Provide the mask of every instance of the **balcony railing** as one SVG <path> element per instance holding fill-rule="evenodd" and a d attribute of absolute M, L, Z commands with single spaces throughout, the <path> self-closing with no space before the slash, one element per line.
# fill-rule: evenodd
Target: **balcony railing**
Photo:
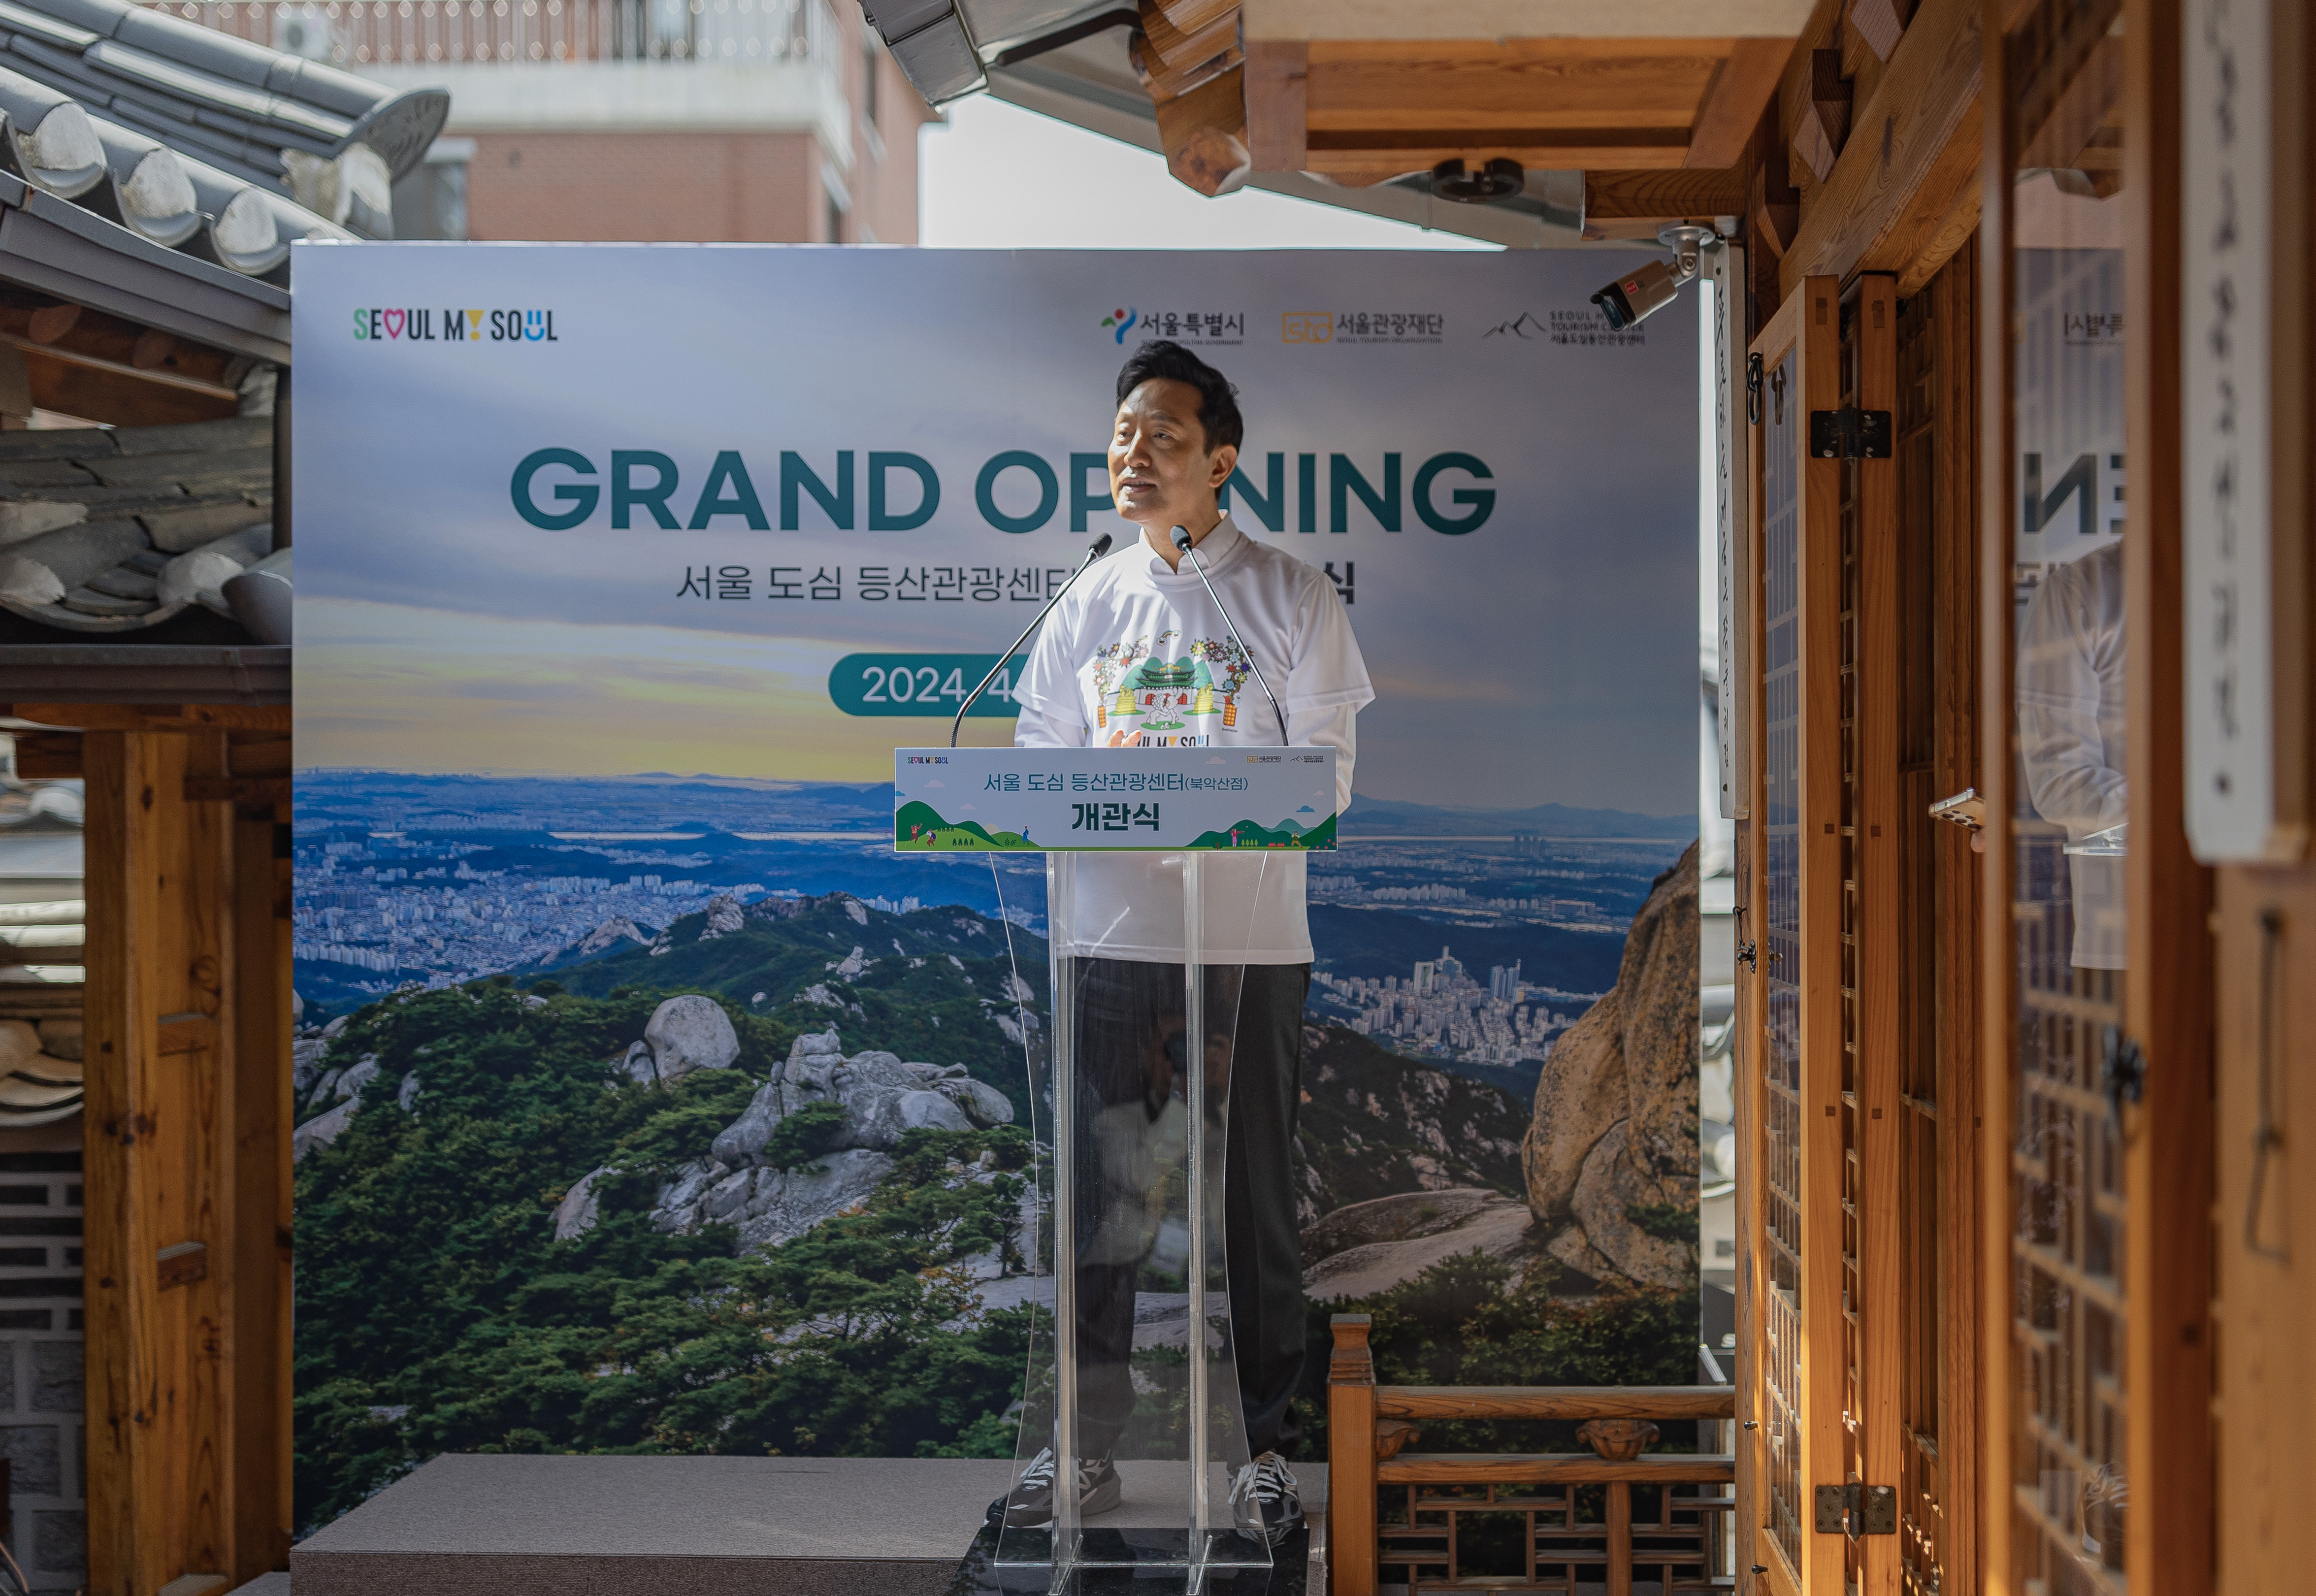
<path fill-rule="evenodd" d="M 837 27 L 824 0 L 260 0 L 256 3 L 164 4 L 153 8 L 281 50 L 349 68 L 459 63 L 539 63 L 619 61 L 712 61 L 739 64 L 772 64 L 832 58 Z"/>
<path fill-rule="evenodd" d="M 1734 1459 L 1725 1453 L 1645 1453 L 1658 1421 L 1709 1422 L 1734 1419 L 1734 1387 L 1405 1387 L 1376 1386 L 1367 1315 L 1335 1315 L 1330 1376 L 1329 1507 L 1332 1589 L 1339 1596 L 1376 1596 L 1382 1570 L 1391 1569 L 1410 1592 L 1448 1590 L 1633 1595 L 1636 1572 L 1655 1593 L 1729 1592 L 1722 1516 L 1733 1511 Z M 1473 1419 L 1581 1420 L 1590 1453 L 1501 1454 L 1408 1454 L 1422 1422 Z M 1485 1573 L 1466 1568 L 1468 1519 L 1481 1515 L 1520 1520 L 1520 1571 Z"/>

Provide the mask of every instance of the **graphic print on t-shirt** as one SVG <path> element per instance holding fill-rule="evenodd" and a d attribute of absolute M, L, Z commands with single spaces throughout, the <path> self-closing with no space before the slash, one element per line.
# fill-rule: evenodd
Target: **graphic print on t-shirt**
<path fill-rule="evenodd" d="M 1252 675 L 1246 656 L 1234 638 L 1185 638 L 1180 632 L 1171 629 L 1103 646 L 1096 650 L 1087 669 L 1092 693 L 1097 741 L 1109 746 L 1207 745 L 1217 729 L 1238 725 L 1238 698 Z"/>

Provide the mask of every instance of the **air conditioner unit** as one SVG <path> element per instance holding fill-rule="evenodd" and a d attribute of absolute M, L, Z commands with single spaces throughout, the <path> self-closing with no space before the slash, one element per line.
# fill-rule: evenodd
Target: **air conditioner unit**
<path fill-rule="evenodd" d="M 272 22 L 272 45 L 275 49 L 316 61 L 330 61 L 334 43 L 331 23 L 322 5 L 310 4 L 300 6 L 274 8 Z"/>

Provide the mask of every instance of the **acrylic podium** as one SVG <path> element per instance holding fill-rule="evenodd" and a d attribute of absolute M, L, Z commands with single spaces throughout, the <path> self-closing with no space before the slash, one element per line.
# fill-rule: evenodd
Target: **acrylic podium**
<path fill-rule="evenodd" d="M 1243 966 L 1220 960 L 1249 947 L 1256 915 L 1301 873 L 1293 852 L 1334 847 L 1334 753 L 1323 747 L 1159 747 L 1045 750 L 944 748 L 895 750 L 895 847 L 898 851 L 1029 851 L 1046 854 L 1051 1004 L 1045 1024 L 1026 1030 L 1040 1173 L 1033 1332 L 1014 1479 L 1051 1449 L 1057 1485 L 1074 1478 L 1078 1459 L 1115 1458 L 1124 1492 L 1117 1508 L 1081 1514 L 1076 1492 L 1057 1488 L 1050 1526 L 999 1528 L 993 1569 L 1009 1592 L 1084 1590 L 1130 1578 L 1136 1591 L 1260 1591 L 1273 1560 L 1254 1502 L 1233 1498 L 1232 1482 L 1250 1460 L 1231 1330 L 1223 1211 L 1230 1079 Z"/>

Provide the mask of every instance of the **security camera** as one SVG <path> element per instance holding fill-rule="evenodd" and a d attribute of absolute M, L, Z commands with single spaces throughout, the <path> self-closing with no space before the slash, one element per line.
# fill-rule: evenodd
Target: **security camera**
<path fill-rule="evenodd" d="M 1673 260 L 1650 263 L 1619 278 L 1592 296 L 1591 302 L 1600 308 L 1612 330 L 1620 331 L 1637 325 L 1674 300 L 1680 287 L 1699 276 L 1701 250 L 1719 237 L 1712 228 L 1689 225 L 1670 225 L 1660 230 L 1660 242 L 1675 252 Z"/>

